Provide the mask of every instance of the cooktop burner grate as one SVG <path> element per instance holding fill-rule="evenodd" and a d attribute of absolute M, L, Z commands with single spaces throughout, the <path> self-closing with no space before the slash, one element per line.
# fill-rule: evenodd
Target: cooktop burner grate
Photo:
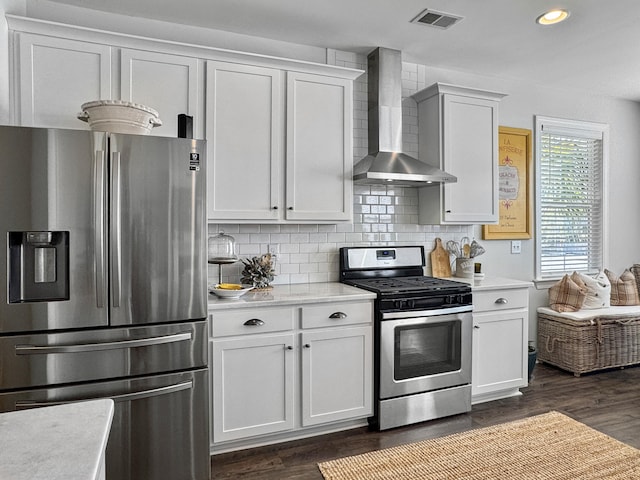
<path fill-rule="evenodd" d="M 436 293 L 443 290 L 458 290 L 461 292 L 470 290 L 469 286 L 463 283 L 438 278 L 423 276 L 409 276 L 407 277 L 389 277 L 377 278 L 357 279 L 349 281 L 350 284 L 372 291 L 383 294 L 404 292 L 411 293 L 427 293 L 431 292 Z"/>

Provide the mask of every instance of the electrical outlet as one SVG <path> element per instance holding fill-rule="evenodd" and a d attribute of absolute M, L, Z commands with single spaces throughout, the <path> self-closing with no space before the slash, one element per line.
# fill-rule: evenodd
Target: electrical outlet
<path fill-rule="evenodd" d="M 268 244 L 268 253 L 269 253 L 276 256 L 279 254 L 279 244 Z"/>
<path fill-rule="evenodd" d="M 511 254 L 520 254 L 521 252 L 521 241 L 519 240 L 512 240 L 511 243 Z"/>

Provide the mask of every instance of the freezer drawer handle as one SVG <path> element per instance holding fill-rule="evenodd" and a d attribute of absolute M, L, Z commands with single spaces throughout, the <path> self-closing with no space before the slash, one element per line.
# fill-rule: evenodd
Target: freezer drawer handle
<path fill-rule="evenodd" d="M 119 395 L 102 397 L 96 397 L 80 398 L 69 401 L 53 401 L 47 402 L 25 401 L 19 401 L 15 403 L 16 409 L 22 409 L 38 407 L 59 405 L 82 401 L 109 398 L 116 402 L 122 402 L 138 400 L 145 398 L 155 397 L 193 388 L 193 380 L 187 381 L 172 385 Z"/>
<path fill-rule="evenodd" d="M 192 332 L 186 332 L 171 335 L 151 337 L 137 339 L 108 342 L 68 345 L 15 345 L 16 355 L 50 354 L 57 353 L 71 353 L 90 352 L 104 350 L 110 350 L 140 347 L 164 344 L 192 340 L 193 336 Z"/>

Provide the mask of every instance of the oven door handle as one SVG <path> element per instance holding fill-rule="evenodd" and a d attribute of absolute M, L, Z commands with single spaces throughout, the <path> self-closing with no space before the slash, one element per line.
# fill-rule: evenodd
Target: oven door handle
<path fill-rule="evenodd" d="M 386 312 L 382 313 L 382 320 L 401 319 L 409 318 L 426 317 L 470 312 L 473 310 L 472 305 L 466 305 L 457 307 L 436 309 L 432 310 L 415 310 L 417 311 L 410 310 L 394 312 Z"/>

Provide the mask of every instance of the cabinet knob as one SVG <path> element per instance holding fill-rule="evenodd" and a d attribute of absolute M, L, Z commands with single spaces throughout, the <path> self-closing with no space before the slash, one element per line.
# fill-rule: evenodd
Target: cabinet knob
<path fill-rule="evenodd" d="M 273 206 L 272 209 L 274 210 L 278 210 L 278 206 Z"/>
<path fill-rule="evenodd" d="M 286 349 L 289 350 L 293 350 L 293 346 L 286 346 Z"/>
<path fill-rule="evenodd" d="M 347 314 L 343 312 L 334 312 L 328 317 L 331 319 L 342 319 L 347 318 Z"/>
<path fill-rule="evenodd" d="M 478 325 L 474 325 L 474 327 L 472 328 L 476 329 L 480 329 L 480 326 Z"/>
<path fill-rule="evenodd" d="M 508 300 L 506 298 L 500 297 L 494 302 L 497 304 L 499 304 L 503 305 L 508 303 Z"/>
<path fill-rule="evenodd" d="M 303 346 L 306 348 L 310 348 L 310 343 L 309 345 L 308 343 Z"/>
<path fill-rule="evenodd" d="M 245 322 L 244 323 L 245 326 L 261 326 L 265 324 L 265 322 L 259 319 L 255 318 L 251 319 L 250 319 Z"/>
<path fill-rule="evenodd" d="M 289 209 L 287 210 L 293 210 L 295 209 L 291 206 L 287 208 Z"/>
<path fill-rule="evenodd" d="M 452 211 L 450 210 L 446 210 L 445 213 L 452 213 Z"/>

